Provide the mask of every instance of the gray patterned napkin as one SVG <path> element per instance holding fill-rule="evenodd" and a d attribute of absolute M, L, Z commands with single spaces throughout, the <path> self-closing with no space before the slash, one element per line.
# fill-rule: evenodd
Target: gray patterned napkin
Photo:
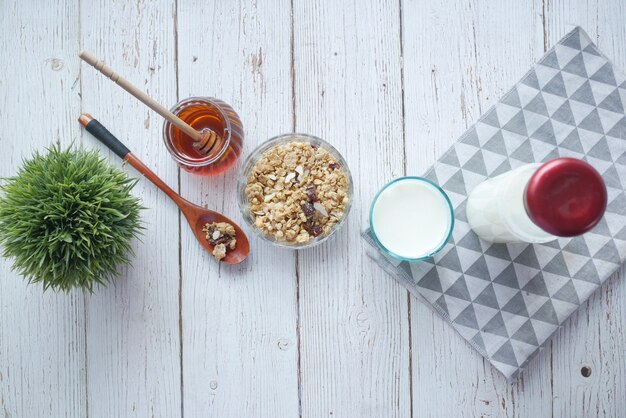
<path fill-rule="evenodd" d="M 626 257 L 626 120 L 624 109 L 626 102 L 626 79 L 597 48 L 581 28 L 575 28 L 556 45 L 492 108 L 449 149 L 425 175 L 446 190 L 455 208 L 455 226 L 452 239 L 436 257 L 424 262 L 401 262 L 388 258 L 378 251 L 367 229 L 362 235 L 371 245 L 369 254 L 414 294 L 421 296 L 485 357 L 508 378 L 516 377 L 559 327 L 620 265 Z M 605 216 L 596 228 L 582 236 L 538 245 L 522 244 L 491 244 L 479 239 L 471 230 L 466 220 L 465 207 L 468 193 L 482 181 L 527 163 L 544 161 L 564 156 L 585 159 L 601 173 L 608 188 L 608 206 Z"/>

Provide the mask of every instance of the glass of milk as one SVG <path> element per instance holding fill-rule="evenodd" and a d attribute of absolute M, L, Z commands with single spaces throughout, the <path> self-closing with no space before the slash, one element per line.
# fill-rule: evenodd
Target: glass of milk
<path fill-rule="evenodd" d="M 414 261 L 423 260 L 433 256 L 444 246 L 451 236 L 454 225 L 454 213 L 452 205 L 447 195 L 439 186 L 424 178 L 411 176 L 398 178 L 385 186 L 376 196 L 371 206 L 370 213 L 370 229 L 375 242 L 387 254 L 397 259 L 408 261 Z"/>

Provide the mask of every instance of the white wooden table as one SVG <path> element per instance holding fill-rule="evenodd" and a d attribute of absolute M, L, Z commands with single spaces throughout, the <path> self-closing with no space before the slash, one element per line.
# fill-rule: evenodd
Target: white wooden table
<path fill-rule="evenodd" d="M 368 205 L 378 188 L 395 176 L 421 173 L 474 121 L 520 78 L 548 47 L 579 23 L 617 66 L 626 69 L 626 4 L 621 0 L 512 0 L 356 1 L 318 0 L 112 1 L 62 0 L 56 1 L 0 0 L 0 176 L 12 176 L 23 158 L 57 140 L 100 149 L 119 165 L 117 158 L 80 129 L 76 119 L 83 110 L 95 115 L 184 197 L 241 220 L 235 202 L 235 170 L 216 178 L 201 178 L 179 171 L 161 143 L 162 120 L 92 68 L 80 63 L 77 54 L 82 48 L 94 53 L 166 106 L 191 95 L 218 96 L 240 111 L 246 129 L 245 154 L 266 138 L 292 130 L 313 133 L 333 143 L 346 156 L 355 180 L 355 201 L 348 226 L 326 245 L 298 253 L 271 248 L 255 239 L 248 263 L 237 267 L 219 266 L 198 246 L 174 205 L 146 181 L 135 188 L 148 210 L 143 214 L 148 227 L 131 269 L 125 269 L 115 285 L 91 295 L 76 291 L 69 294 L 42 293 L 42 286 L 29 286 L 11 270 L 9 261 L 0 261 L 0 417 L 60 417 L 464 417 L 487 416 L 626 417 L 626 286 L 623 268 L 564 327 L 515 384 L 509 384 L 451 328 L 365 257 L 358 232 L 366 223 Z"/>

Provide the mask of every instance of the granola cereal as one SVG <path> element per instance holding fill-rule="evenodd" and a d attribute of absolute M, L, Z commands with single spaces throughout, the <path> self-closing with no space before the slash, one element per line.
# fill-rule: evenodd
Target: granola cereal
<path fill-rule="evenodd" d="M 203 228 L 202 231 L 206 233 L 206 238 L 209 243 L 214 246 L 213 255 L 216 260 L 219 261 L 225 257 L 227 252 L 235 249 L 236 245 L 236 231 L 233 225 L 225 222 L 215 222 L 211 223 L 206 223 Z"/>
<path fill-rule="evenodd" d="M 304 142 L 295 140 L 288 143 L 275 146 L 262 154 L 248 175 L 245 192 L 253 219 L 254 226 L 263 232 L 279 241 L 294 244 L 306 244 L 319 236 L 329 234 L 333 228 L 344 216 L 349 203 L 349 180 L 346 170 L 327 149 Z"/>

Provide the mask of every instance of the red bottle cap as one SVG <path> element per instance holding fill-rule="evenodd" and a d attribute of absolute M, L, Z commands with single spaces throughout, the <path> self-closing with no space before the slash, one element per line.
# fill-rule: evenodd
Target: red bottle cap
<path fill-rule="evenodd" d="M 556 236 L 569 237 L 583 234 L 597 225 L 604 213 L 607 203 L 607 190 L 601 175 L 590 165 L 582 160 L 571 158 L 557 158 L 546 163 L 537 169 L 530 179 L 525 189 L 524 200 L 526 211 L 533 222 L 543 230 Z"/>

